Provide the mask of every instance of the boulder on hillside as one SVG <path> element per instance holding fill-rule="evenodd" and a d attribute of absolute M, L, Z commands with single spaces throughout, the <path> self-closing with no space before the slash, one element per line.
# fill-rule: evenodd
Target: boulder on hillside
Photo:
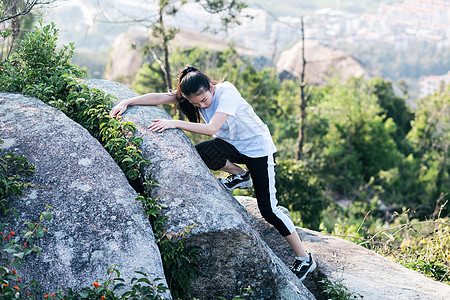
<path fill-rule="evenodd" d="M 70 287 L 76 290 L 86 287 L 92 287 L 93 282 L 107 279 L 106 269 L 116 263 L 123 278 L 128 282 L 133 277 L 141 277 L 134 272 L 141 271 L 149 274 L 149 279 L 165 278 L 159 251 L 154 239 L 151 227 L 140 202 L 135 199 L 137 195 L 128 182 L 123 173 L 103 147 L 82 127 L 68 118 L 61 112 L 54 109 L 37 99 L 17 94 L 0 93 L 0 139 L 4 140 L 2 154 L 11 152 L 16 155 L 25 157 L 36 169 L 36 173 L 28 179 L 37 187 L 24 190 L 24 196 L 9 201 L 8 206 L 16 208 L 19 214 L 19 220 L 11 225 L 18 233 L 24 228 L 24 222 L 38 222 L 40 213 L 45 210 L 46 205 L 53 207 L 54 218 L 49 222 L 44 223 L 49 232 L 34 242 L 42 249 L 42 254 L 38 256 L 34 254 L 27 257 L 18 273 L 23 281 L 29 283 L 33 278 L 39 282 L 42 292 L 37 295 L 40 300 L 45 293 L 55 292 L 63 287 Z M 155 283 L 167 284 L 164 279 Z M 2 222 L 6 221 L 2 215 Z"/>
<path fill-rule="evenodd" d="M 349 55 L 339 50 L 335 50 L 322 45 L 318 41 L 312 40 L 305 40 L 305 58 L 306 62 L 305 73 L 305 78 L 309 84 L 320 86 L 324 86 L 330 78 L 338 78 L 342 82 L 352 77 L 359 77 L 363 76 L 369 78 L 374 76 L 374 72 L 366 66 L 364 66 Z M 283 52 L 276 64 L 277 73 L 283 78 L 300 78 L 302 69 L 302 42 L 300 41 L 291 48 Z"/>
<path fill-rule="evenodd" d="M 322 288 L 314 283 L 326 277 L 330 282 L 337 284 L 342 283 L 354 297 L 366 299 L 431 299 L 442 300 L 449 299 L 450 291 L 450 285 L 435 281 L 417 272 L 400 265 L 363 247 L 342 239 L 310 230 L 297 228 L 297 232 L 302 239 L 307 250 L 311 252 L 318 263 L 318 269 L 311 274 L 317 279 L 313 282 L 310 277 L 305 280 L 305 284 L 312 291 L 317 291 L 317 298 L 321 299 Z M 281 240 L 275 229 L 264 221 L 258 210 L 256 199 L 248 197 L 235 197 L 245 207 L 252 219 L 255 227 L 267 243 L 284 262 L 289 263 L 289 249 Z"/>
<path fill-rule="evenodd" d="M 132 106 L 124 114 L 124 120 L 133 122 L 137 128 L 139 137 L 143 138 L 142 148 L 143 156 L 152 162 L 144 171 L 160 184 L 152 190 L 153 195 L 161 198 L 160 202 L 168 207 L 164 212 L 167 218 L 167 232 L 180 233 L 188 226 L 196 224 L 187 238 L 186 245 L 201 247 L 201 258 L 199 262 L 199 276 L 192 286 L 193 296 L 200 299 L 216 299 L 219 295 L 228 299 L 240 294 L 241 289 L 249 286 L 263 299 L 315 299 L 305 287 L 271 250 L 251 225 L 249 217 L 242 206 L 223 188 L 203 162 L 187 136 L 181 130 L 175 129 L 157 133 L 150 132 L 147 127 L 155 118 L 171 118 L 164 110 L 155 106 Z M 100 80 L 86 80 L 89 86 L 101 89 L 124 100 L 137 95 L 119 84 Z"/>
<path fill-rule="evenodd" d="M 123 82 L 124 84 L 129 85 L 135 80 L 135 77 L 139 69 L 142 65 L 142 55 L 139 51 L 140 47 L 146 43 L 146 36 L 141 34 L 125 32 L 119 35 L 115 40 L 109 55 L 109 61 L 105 71 L 104 77 L 107 79 Z"/>

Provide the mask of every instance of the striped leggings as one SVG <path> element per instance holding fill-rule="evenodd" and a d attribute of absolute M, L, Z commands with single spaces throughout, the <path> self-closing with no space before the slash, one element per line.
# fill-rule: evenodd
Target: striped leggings
<path fill-rule="evenodd" d="M 227 160 L 240 164 L 245 164 L 250 173 L 252 179 L 258 205 L 261 214 L 266 221 L 274 226 L 282 236 L 289 236 L 295 229 L 291 219 L 281 211 L 277 204 L 275 182 L 275 164 L 274 155 L 255 158 L 249 157 L 238 152 L 235 147 L 221 139 L 212 139 L 197 144 L 196 148 L 205 164 L 212 170 L 218 170 L 225 166 Z"/>

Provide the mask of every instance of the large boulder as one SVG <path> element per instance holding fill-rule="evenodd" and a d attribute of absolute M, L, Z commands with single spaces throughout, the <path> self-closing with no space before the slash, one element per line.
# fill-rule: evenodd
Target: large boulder
<path fill-rule="evenodd" d="M 322 45 L 316 40 L 305 40 L 305 58 L 306 62 L 305 71 L 305 79 L 309 84 L 321 86 L 326 85 L 329 80 L 333 78 L 337 78 L 342 82 L 352 77 L 363 77 L 370 78 L 376 75 L 375 71 L 370 69 L 349 55 L 342 51 L 330 48 Z M 277 71 L 282 78 L 300 78 L 302 70 L 302 42 L 300 41 L 291 48 L 284 51 L 281 55 L 276 64 Z"/>
<path fill-rule="evenodd" d="M 38 222 L 40 213 L 45 210 L 46 205 L 53 207 L 54 219 L 44 225 L 49 231 L 44 237 L 36 240 L 36 244 L 42 249 L 42 255 L 29 255 L 18 272 L 21 279 L 28 282 L 33 279 L 38 280 L 41 288 L 41 294 L 56 291 L 63 287 L 71 287 L 76 290 L 90 286 L 96 281 L 106 279 L 106 269 L 116 263 L 123 278 L 128 282 L 133 277 L 139 277 L 134 271 L 148 272 L 150 280 L 164 277 L 160 254 L 154 239 L 151 226 L 145 215 L 141 203 L 135 199 L 137 195 L 128 182 L 123 173 L 103 147 L 83 128 L 68 118 L 61 112 L 54 109 L 37 99 L 17 94 L 0 93 L 0 139 L 4 140 L 3 151 L 27 158 L 30 163 L 35 166 L 36 173 L 28 180 L 37 187 L 26 189 L 23 196 L 12 200 L 8 205 L 16 208 L 19 214 L 19 220 L 12 226 L 20 232 L 19 227 L 23 228 L 26 221 Z M 162 283 L 167 284 L 163 278 Z"/>
<path fill-rule="evenodd" d="M 107 68 L 106 68 L 104 77 L 107 79 L 120 81 L 127 85 L 131 85 L 139 69 L 142 65 L 142 55 L 139 51 L 139 48 L 145 44 L 146 40 L 146 36 L 141 34 L 125 32 L 119 35 L 115 40 L 109 55 L 109 60 Z"/>
<path fill-rule="evenodd" d="M 144 157 L 152 162 L 145 170 L 145 174 L 152 174 L 152 178 L 157 180 L 159 184 L 152 192 L 154 197 L 161 197 L 161 203 L 166 205 L 167 227 L 168 232 L 179 233 L 184 231 L 187 226 L 196 225 L 186 239 L 186 245 L 201 247 L 201 258 L 199 262 L 199 277 L 192 286 L 193 296 L 202 299 L 215 299 L 219 296 L 230 298 L 240 293 L 241 289 L 249 286 L 263 299 L 314 299 L 313 295 L 304 286 L 271 250 L 254 229 L 245 210 L 219 183 L 203 162 L 187 136 L 181 130 L 175 129 L 157 133 L 150 132 L 147 127 L 155 118 L 171 118 L 163 109 L 155 106 L 135 106 L 129 108 L 124 115 L 124 120 L 133 122 L 137 128 L 139 137 L 143 138 L 142 149 Z M 137 96 L 134 92 L 116 83 L 99 80 L 86 80 L 89 86 L 99 88 L 121 99 Z"/>
<path fill-rule="evenodd" d="M 343 284 L 352 295 L 358 298 L 369 299 L 438 299 L 442 300 L 450 298 L 450 286 L 433 280 L 415 271 L 406 268 L 368 249 L 345 240 L 329 235 L 301 228 L 296 229 L 306 247 L 312 253 L 318 264 L 318 269 L 313 274 L 313 280 L 305 280 L 305 284 L 320 299 L 323 288 L 315 283 L 325 278 L 335 284 Z M 275 229 L 264 221 L 257 207 L 256 199 L 248 197 L 236 197 L 241 204 L 245 207 L 252 219 L 255 227 L 267 243 L 280 258 L 287 263 L 289 262 L 289 249 L 280 239 Z"/>

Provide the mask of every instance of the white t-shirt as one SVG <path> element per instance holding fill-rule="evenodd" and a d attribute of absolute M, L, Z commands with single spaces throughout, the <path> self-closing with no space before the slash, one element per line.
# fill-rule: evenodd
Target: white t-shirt
<path fill-rule="evenodd" d="M 210 106 L 206 109 L 199 109 L 204 121 L 208 124 L 215 112 L 221 112 L 227 114 L 228 116 L 225 122 L 222 126 L 216 133 L 214 137 L 222 139 L 233 145 L 240 153 L 253 158 L 267 156 L 272 154 L 277 151 L 272 139 L 268 128 L 256 114 L 253 109 L 245 99 L 240 94 L 233 84 L 229 82 L 223 82 L 215 85 L 215 92 Z"/>

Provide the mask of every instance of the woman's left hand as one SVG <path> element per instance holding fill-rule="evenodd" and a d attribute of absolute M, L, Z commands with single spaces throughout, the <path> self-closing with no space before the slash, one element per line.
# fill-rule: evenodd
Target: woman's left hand
<path fill-rule="evenodd" d="M 159 119 L 155 119 L 152 124 L 148 126 L 149 129 L 154 132 L 157 131 L 157 132 L 161 132 L 167 129 L 171 129 L 176 128 L 175 123 L 176 120 Z"/>

